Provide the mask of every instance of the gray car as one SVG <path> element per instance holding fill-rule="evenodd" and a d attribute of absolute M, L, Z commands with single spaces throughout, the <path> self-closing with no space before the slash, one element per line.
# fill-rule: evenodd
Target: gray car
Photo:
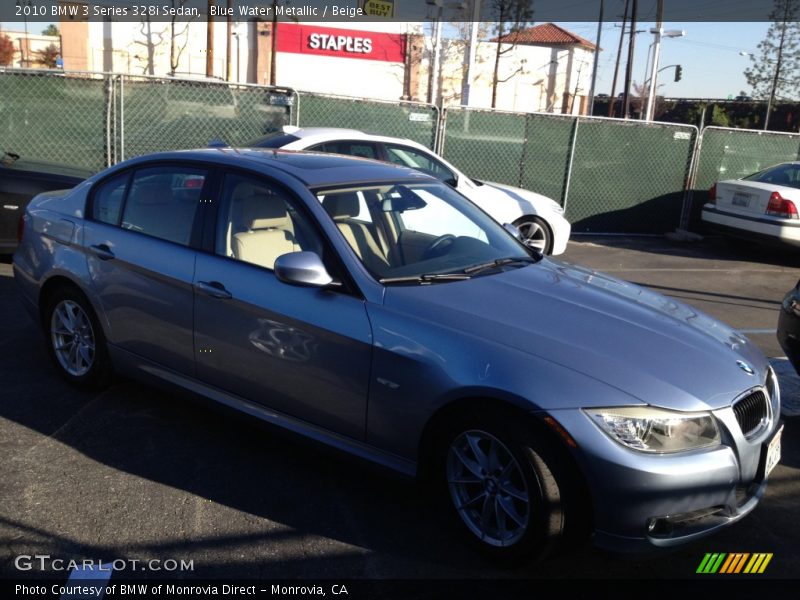
<path fill-rule="evenodd" d="M 590 535 L 602 547 L 631 551 L 669 547 L 701 537 L 742 518 L 755 507 L 780 456 L 780 399 L 777 379 L 762 353 L 740 333 L 683 304 L 609 276 L 542 257 L 453 189 L 417 171 L 363 159 L 286 151 L 218 149 L 151 155 L 124 162 L 66 192 L 42 194 L 29 204 L 13 268 L 23 300 L 43 329 L 53 363 L 67 380 L 80 386 L 101 386 L 116 372 L 197 393 L 255 417 L 422 480 L 465 536 L 483 551 L 507 561 L 544 555 L 557 541 Z"/>

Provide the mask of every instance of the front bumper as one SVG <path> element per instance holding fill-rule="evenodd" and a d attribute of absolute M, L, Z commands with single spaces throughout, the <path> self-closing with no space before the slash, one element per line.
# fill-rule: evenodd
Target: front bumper
<path fill-rule="evenodd" d="M 575 455 L 585 477 L 591 494 L 595 528 L 595 544 L 603 548 L 623 552 L 649 552 L 686 543 L 706 536 L 741 519 L 754 509 L 766 491 L 767 480 L 761 476 L 766 445 L 779 430 L 779 406 L 776 406 L 768 428 L 752 440 L 744 439 L 731 407 L 713 411 L 721 430 L 722 444 L 713 448 L 662 455 L 637 452 L 626 448 L 609 438 L 580 410 L 553 411 L 551 415 L 569 432 L 578 445 Z"/>
<path fill-rule="evenodd" d="M 553 238 L 552 255 L 559 255 L 565 253 L 571 232 L 571 224 L 562 215 L 556 214 L 546 216 L 553 232 Z"/>

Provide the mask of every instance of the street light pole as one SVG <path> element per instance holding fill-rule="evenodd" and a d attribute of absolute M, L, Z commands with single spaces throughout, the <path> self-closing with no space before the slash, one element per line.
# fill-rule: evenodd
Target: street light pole
<path fill-rule="evenodd" d="M 659 70 L 660 50 L 662 37 L 673 38 L 685 36 L 685 31 L 681 30 L 665 30 L 659 26 L 659 27 L 650 30 L 655 36 L 655 40 L 653 44 L 654 50 L 652 54 L 651 75 L 645 114 L 644 119 L 647 121 L 652 121 L 654 116 L 655 103 L 657 92 L 657 83 Z"/>
<path fill-rule="evenodd" d="M 472 80 L 472 71 L 476 58 L 479 24 L 480 20 L 481 0 L 472 0 L 472 21 L 470 25 L 470 30 L 469 45 L 464 57 L 465 61 L 463 75 L 461 99 L 461 104 L 468 107 Z"/>

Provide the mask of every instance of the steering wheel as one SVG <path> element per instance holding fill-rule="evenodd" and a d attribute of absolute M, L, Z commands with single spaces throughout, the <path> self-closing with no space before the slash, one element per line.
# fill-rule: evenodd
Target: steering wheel
<path fill-rule="evenodd" d="M 424 260 L 437 257 L 443 255 L 446 249 L 455 242 L 456 238 L 453 234 L 445 234 L 438 237 L 429 244 L 422 254 L 420 260 Z"/>

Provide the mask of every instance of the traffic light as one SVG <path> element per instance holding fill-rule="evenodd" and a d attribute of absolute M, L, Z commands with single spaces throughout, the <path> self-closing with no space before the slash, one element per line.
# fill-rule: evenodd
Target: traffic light
<path fill-rule="evenodd" d="M 675 73 L 674 80 L 676 82 L 680 81 L 682 77 L 682 66 L 680 65 L 676 65 L 675 69 Z"/>

